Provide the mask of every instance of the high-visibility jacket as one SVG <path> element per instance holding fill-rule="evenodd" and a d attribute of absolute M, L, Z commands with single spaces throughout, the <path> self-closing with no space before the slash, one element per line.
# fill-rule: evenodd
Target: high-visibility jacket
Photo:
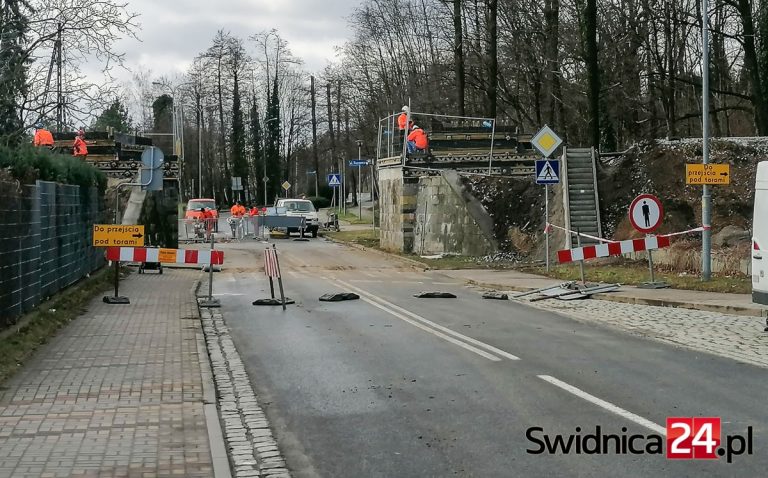
<path fill-rule="evenodd" d="M 398 126 L 400 131 L 402 131 L 406 129 L 407 121 L 407 113 L 403 112 L 398 117 Z"/>
<path fill-rule="evenodd" d="M 239 217 L 243 217 L 246 213 L 246 211 L 244 206 L 236 204 L 232 206 L 230 211 L 231 211 L 232 216 Z"/>
<path fill-rule="evenodd" d="M 34 136 L 34 143 L 33 141 L 34 146 L 45 146 L 49 147 L 54 145 L 54 141 L 51 132 L 45 129 L 41 128 L 36 130 Z"/>
<path fill-rule="evenodd" d="M 414 141 L 416 149 L 422 150 L 426 150 L 428 146 L 428 140 L 427 135 L 422 128 L 415 128 L 408 136 L 408 141 Z"/>
<path fill-rule="evenodd" d="M 249 212 L 249 216 L 255 216 L 259 215 L 259 211 L 258 208 L 254 207 L 252 207 Z"/>
<path fill-rule="evenodd" d="M 73 156 L 82 156 L 84 157 L 88 155 L 88 151 L 86 143 L 80 136 L 75 138 L 73 146 Z"/>

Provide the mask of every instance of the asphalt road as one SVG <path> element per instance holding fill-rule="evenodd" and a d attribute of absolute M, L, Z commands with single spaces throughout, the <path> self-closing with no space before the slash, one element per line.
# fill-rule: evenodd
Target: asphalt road
<path fill-rule="evenodd" d="M 277 241 L 287 295 L 297 301 L 285 313 L 278 307 L 254 307 L 251 301 L 270 295 L 262 264 L 263 244 L 252 242 L 223 244 L 226 260 L 224 271 L 216 275 L 214 291 L 222 302 L 222 311 L 253 384 L 267 413 L 289 466 L 296 476 L 356 477 L 537 476 L 765 476 L 768 465 L 768 371 L 712 355 L 693 352 L 531 308 L 518 303 L 484 300 L 477 291 L 436 272 L 420 272 L 378 254 L 362 252 L 316 238 L 308 242 Z M 525 451 L 540 446 L 525 437 L 529 427 L 541 427 L 546 435 L 594 434 L 598 425 L 604 434 L 624 435 L 664 433 L 666 417 L 721 416 L 723 435 L 745 434 L 748 426 L 753 428 L 754 454 L 719 460 L 667 460 L 663 454 L 575 454 L 532 454 Z M 320 294 L 339 291 L 358 292 L 362 300 L 336 303 L 318 302 Z M 424 290 L 451 291 L 456 299 L 417 299 L 412 294 Z M 643 449 L 645 438 L 634 446 Z"/>

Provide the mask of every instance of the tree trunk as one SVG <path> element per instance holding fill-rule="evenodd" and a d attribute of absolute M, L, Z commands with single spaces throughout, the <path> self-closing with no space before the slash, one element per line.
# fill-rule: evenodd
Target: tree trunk
<path fill-rule="evenodd" d="M 491 118 L 496 118 L 497 112 L 498 61 L 497 52 L 498 35 L 497 34 L 497 22 L 498 0 L 487 0 L 487 44 L 486 59 L 487 83 L 486 94 L 487 106 L 486 115 Z"/>
<path fill-rule="evenodd" d="M 583 25 L 584 49 L 587 72 L 588 89 L 587 93 L 588 107 L 588 117 L 590 145 L 595 148 L 599 148 L 600 144 L 600 76 L 598 58 L 597 31 L 597 0 L 586 0 L 586 5 L 583 13 L 584 17 Z"/>
<path fill-rule="evenodd" d="M 453 0 L 453 16 L 454 38 L 454 57 L 456 81 L 457 115 L 461 116 L 465 116 L 465 70 L 463 48 L 462 10 L 462 0 Z"/>
<path fill-rule="evenodd" d="M 768 113 L 766 110 L 768 103 L 763 93 L 762 85 L 755 42 L 755 32 L 752 14 L 752 4 L 751 0 L 738 0 L 738 7 L 741 18 L 743 31 L 744 64 L 748 72 L 751 85 L 751 92 L 754 114 L 755 123 L 758 135 L 764 136 L 768 134 Z"/>

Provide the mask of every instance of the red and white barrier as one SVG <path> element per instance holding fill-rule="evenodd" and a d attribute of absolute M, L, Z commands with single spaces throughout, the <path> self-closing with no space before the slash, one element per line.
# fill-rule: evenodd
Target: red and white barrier
<path fill-rule="evenodd" d="M 117 247 L 108 247 L 106 251 L 106 258 L 111 261 L 134 262 L 142 262 L 192 264 L 208 264 L 219 265 L 223 264 L 224 256 L 224 252 L 215 250 L 196 250 L 149 248 Z"/>
<path fill-rule="evenodd" d="M 280 271 L 277 256 L 277 251 L 272 248 L 266 248 L 264 256 L 264 263 L 265 273 L 267 277 L 274 278 L 281 278 Z"/>
<path fill-rule="evenodd" d="M 616 256 L 628 253 L 645 251 L 663 248 L 670 246 L 670 239 L 668 235 L 662 236 L 649 236 L 645 238 L 586 246 L 571 249 L 561 250 L 557 252 L 558 260 L 561 263 L 565 263 L 602 257 Z"/>

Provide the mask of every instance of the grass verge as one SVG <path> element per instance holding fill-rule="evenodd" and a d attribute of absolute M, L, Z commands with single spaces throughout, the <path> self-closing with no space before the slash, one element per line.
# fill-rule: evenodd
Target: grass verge
<path fill-rule="evenodd" d="M 746 294 L 751 293 L 751 278 L 747 276 L 732 276 L 714 275 L 710 281 L 702 282 L 698 276 L 690 274 L 655 270 L 655 280 L 667 282 L 675 289 L 728 293 L 735 293 Z M 618 283 L 629 285 L 637 285 L 650 280 L 649 270 L 644 263 L 625 263 L 615 265 L 611 264 L 593 265 L 585 265 L 585 276 L 588 281 L 593 282 Z M 525 269 L 524 271 L 564 280 L 580 280 L 579 265 L 554 266 L 548 274 L 544 267 L 534 267 Z"/>
<path fill-rule="evenodd" d="M 553 266 L 548 274 L 543 266 L 523 266 L 510 262 L 484 262 L 475 257 L 457 256 L 447 256 L 437 259 L 428 259 L 410 254 L 397 254 L 403 257 L 426 264 L 430 269 L 441 270 L 474 269 L 513 269 L 563 280 L 580 280 L 579 266 L 574 264 L 560 266 Z M 747 276 L 731 276 L 714 274 L 710 282 L 702 282 L 697 275 L 655 269 L 655 280 L 669 283 L 675 289 L 728 293 L 750 294 L 752 289 L 751 278 Z M 627 261 L 619 264 L 585 263 L 585 271 L 586 279 L 591 282 L 619 283 L 627 285 L 637 285 L 650 280 L 649 272 L 645 262 Z M 338 241 L 358 244 L 371 248 L 379 249 L 379 233 L 371 230 L 328 232 L 323 234 Z"/>
<path fill-rule="evenodd" d="M 85 306 L 89 302 L 96 296 L 110 288 L 113 283 L 113 269 L 104 268 L 85 279 L 61 292 L 51 299 L 43 303 L 34 310 L 21 317 L 16 325 L 11 326 L 0 333 L 0 384 L 5 383 L 32 354 L 36 349 L 47 342 L 61 328 L 82 314 Z"/>
<path fill-rule="evenodd" d="M 323 235 L 332 239 L 342 242 L 347 242 L 357 244 L 371 248 L 379 248 L 379 230 L 374 231 L 371 229 L 369 230 L 346 231 L 334 232 L 324 232 Z"/>
<path fill-rule="evenodd" d="M 345 213 L 340 214 L 338 217 L 340 221 L 345 221 L 353 225 L 371 225 L 371 218 L 361 218 L 357 215 L 353 213 L 348 211 L 345 215 Z"/>

